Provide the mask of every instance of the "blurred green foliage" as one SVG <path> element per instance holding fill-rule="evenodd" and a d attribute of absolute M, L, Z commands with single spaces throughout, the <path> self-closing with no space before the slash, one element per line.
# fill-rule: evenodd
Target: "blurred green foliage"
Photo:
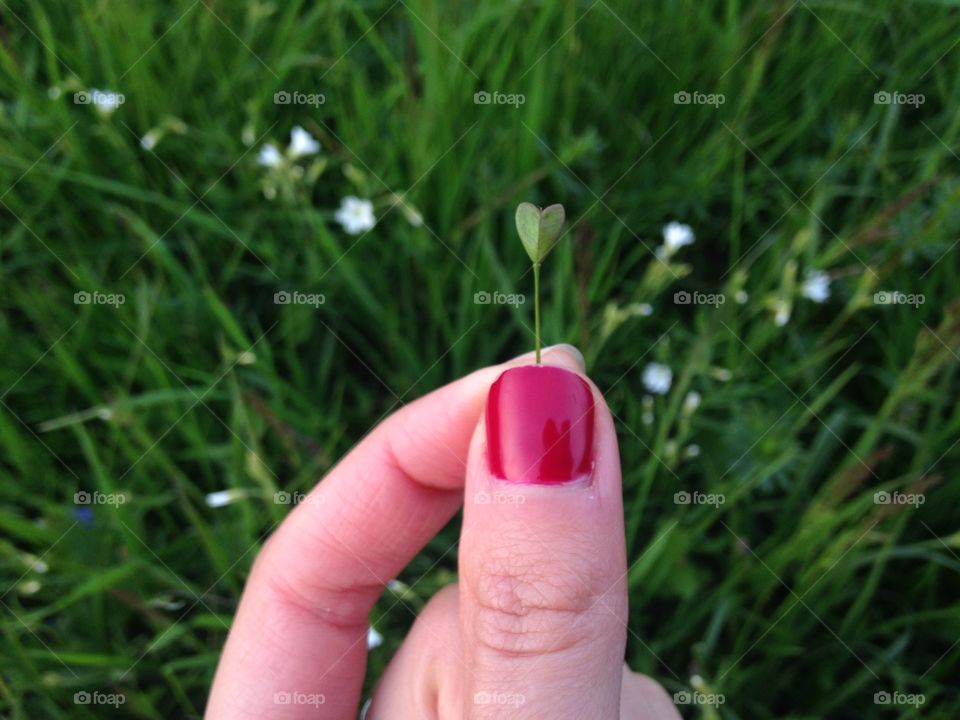
<path fill-rule="evenodd" d="M 513 226 L 517 202 L 564 203 L 569 228 L 543 272 L 543 337 L 578 344 L 617 418 L 623 461 L 631 588 L 630 662 L 675 692 L 694 688 L 725 695 L 719 709 L 682 707 L 687 716 L 738 718 L 958 717 L 960 662 L 957 369 L 960 351 L 958 16 L 953 3 L 897 2 L 440 2 L 17 2 L 0 6 L 0 401 L 0 707 L 5 718 L 94 717 L 102 708 L 74 704 L 76 691 L 124 692 L 123 717 L 198 717 L 247 571 L 262 541 L 289 510 L 273 493 L 305 491 L 384 414 L 457 376 L 532 348 L 532 305 L 477 304 L 475 292 L 531 293 L 532 278 Z M 427 597 L 456 576 L 454 522 L 405 571 L 402 604 L 388 591 L 372 620 L 387 641 L 371 653 L 371 686 Z M 267 169 L 256 161 L 267 142 L 283 151 L 295 125 L 319 140 L 322 151 Z M 378 224 L 367 234 L 349 235 L 334 217 L 346 195 L 373 200 Z M 697 242 L 658 258 L 662 227 L 672 219 L 691 225 Z M 652 361 L 671 369 L 669 393 L 649 394 L 642 375 Z M 74 99 L 94 88 L 125 96 L 112 113 Z M 923 693 L 924 707 L 876 705 L 875 692 Z M 802 295 L 817 270 L 829 274 L 829 298 L 818 304 Z M 877 503 L 876 492 L 923 495 L 922 506 Z M 274 303 L 283 291 L 324 296 L 319 306 Z M 676 502 L 683 491 L 724 495 L 719 506 Z M 277 92 L 324 95 L 312 104 L 275 103 Z M 892 291 L 923 296 L 923 304 L 882 304 Z M 684 304 L 682 292 L 724 297 L 723 304 Z M 232 489 L 234 503 L 211 508 L 206 495 Z M 78 506 L 79 491 L 123 501 Z M 74 302 L 82 292 L 99 294 L 99 304 Z"/>

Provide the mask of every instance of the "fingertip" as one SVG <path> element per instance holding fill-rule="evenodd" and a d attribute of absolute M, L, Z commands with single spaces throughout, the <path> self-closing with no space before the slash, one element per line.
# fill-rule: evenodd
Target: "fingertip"
<path fill-rule="evenodd" d="M 542 348 L 541 353 L 541 364 L 560 366 L 581 374 L 586 370 L 584 357 L 580 350 L 571 344 L 562 343 Z M 503 367 L 508 368 L 536 363 L 536 353 L 532 351 L 523 354 L 505 363 Z"/>
<path fill-rule="evenodd" d="M 563 343 L 551 346 L 545 349 L 542 353 L 550 358 L 563 358 L 565 362 L 572 362 L 581 373 L 586 371 L 585 359 L 581 351 L 575 345 Z"/>

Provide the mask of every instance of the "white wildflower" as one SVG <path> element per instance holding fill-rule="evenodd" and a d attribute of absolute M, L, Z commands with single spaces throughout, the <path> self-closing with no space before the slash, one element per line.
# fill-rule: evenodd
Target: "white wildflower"
<path fill-rule="evenodd" d="M 243 499 L 247 497 L 247 491 L 240 489 L 229 489 L 210 493 L 205 496 L 205 502 L 209 507 L 214 508 L 226 506 Z"/>
<path fill-rule="evenodd" d="M 654 362 L 647 365 L 643 373 L 642 380 L 644 385 L 650 392 L 663 395 L 669 391 L 672 383 L 672 372 L 670 368 L 663 364 Z"/>
<path fill-rule="evenodd" d="M 318 153 L 321 147 L 319 142 L 300 126 L 294 126 L 291 131 L 291 138 L 288 153 L 291 157 L 295 159 Z"/>
<path fill-rule="evenodd" d="M 692 414 L 699 406 L 701 402 L 701 395 L 695 391 L 689 391 L 684 399 L 683 406 L 683 410 L 688 414 Z"/>
<path fill-rule="evenodd" d="M 747 292 L 743 290 L 738 290 L 735 294 L 735 300 L 738 304 L 742 305 L 747 303 L 749 299 L 749 296 Z"/>
<path fill-rule="evenodd" d="M 42 588 L 42 584 L 36 580 L 30 580 L 21 583 L 18 587 L 18 590 L 25 595 L 32 595 L 37 593 Z"/>
<path fill-rule="evenodd" d="M 154 149 L 161 138 L 161 134 L 158 129 L 155 128 L 150 130 L 141 138 L 140 143 L 141 148 L 148 151 L 152 151 Z"/>
<path fill-rule="evenodd" d="M 674 221 L 672 221 L 663 227 L 663 236 L 664 244 L 656 251 L 659 256 L 668 258 L 674 254 L 681 248 L 695 242 L 695 236 L 691 226 Z"/>
<path fill-rule="evenodd" d="M 282 155 L 274 144 L 268 143 L 261 147 L 257 157 L 257 162 L 262 166 L 270 168 L 275 167 L 282 162 Z"/>
<path fill-rule="evenodd" d="M 830 296 L 830 277 L 826 272 L 818 270 L 813 270 L 808 272 L 804 281 L 801 287 L 801 294 L 806 298 L 818 303 L 824 303 Z"/>
<path fill-rule="evenodd" d="M 368 630 L 367 641 L 367 647 L 369 651 L 381 645 L 383 641 L 383 636 L 371 625 Z"/>
<path fill-rule="evenodd" d="M 335 218 L 349 234 L 360 234 L 373 228 L 376 222 L 371 201 L 351 196 L 342 199 L 340 208 L 335 212 Z"/>

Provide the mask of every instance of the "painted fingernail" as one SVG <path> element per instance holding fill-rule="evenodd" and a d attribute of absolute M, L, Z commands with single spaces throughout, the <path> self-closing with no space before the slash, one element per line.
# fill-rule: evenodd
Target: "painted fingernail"
<path fill-rule="evenodd" d="M 486 426 L 489 467 L 493 475 L 508 482 L 542 484 L 560 484 L 587 476 L 591 472 L 594 434 L 594 402 L 590 387 L 576 374 L 560 367 L 537 365 L 530 365 L 510 369 L 503 373 L 489 390 L 486 411 Z"/>

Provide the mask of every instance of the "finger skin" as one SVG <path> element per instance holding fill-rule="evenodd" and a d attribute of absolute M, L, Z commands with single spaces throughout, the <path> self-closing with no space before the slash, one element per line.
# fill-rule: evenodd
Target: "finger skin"
<path fill-rule="evenodd" d="M 670 696 L 660 684 L 648 676 L 631 671 L 628 666 L 624 665 L 621 695 L 621 720 L 681 720 L 681 716 Z"/>
<path fill-rule="evenodd" d="M 462 691 L 460 677 L 463 660 L 459 634 L 459 594 L 457 585 L 449 585 L 433 596 L 420 614 L 396 655 L 392 658 L 377 686 L 366 720 L 456 720 L 461 717 Z"/>
<path fill-rule="evenodd" d="M 366 662 L 366 633 L 369 613 L 388 581 L 397 575 L 426 542 L 451 518 L 460 505 L 469 444 L 491 382 L 507 367 L 532 361 L 526 355 L 502 366 L 482 369 L 411 403 L 379 425 L 316 486 L 285 520 L 257 557 L 219 664 L 205 715 L 209 720 L 252 718 L 356 717 Z M 546 354 L 575 363 L 561 347 Z"/>
<path fill-rule="evenodd" d="M 466 667 L 463 677 L 465 718 L 592 718 L 606 720 L 619 719 L 619 699 L 627 629 L 626 563 L 618 446 L 612 420 L 600 392 L 588 381 L 595 408 L 593 473 L 587 478 L 560 485 L 507 483 L 491 473 L 484 422 L 475 431 L 469 457 L 460 555 L 461 599 L 461 630 Z"/>
<path fill-rule="evenodd" d="M 464 662 L 459 634 L 459 589 L 455 583 L 444 588 L 430 599 L 381 678 L 364 720 L 460 720 L 463 716 L 463 672 Z M 624 663 L 620 699 L 620 720 L 681 720 L 681 716 L 670 696 L 658 682 L 645 675 L 634 672 Z"/>

